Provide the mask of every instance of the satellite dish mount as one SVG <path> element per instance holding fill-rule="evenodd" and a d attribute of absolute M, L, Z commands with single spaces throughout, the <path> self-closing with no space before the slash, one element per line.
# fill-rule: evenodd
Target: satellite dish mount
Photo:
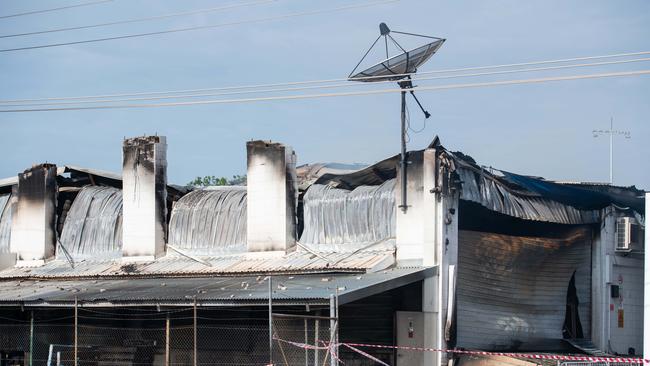
<path fill-rule="evenodd" d="M 396 81 L 401 89 L 401 152 L 400 167 L 401 189 L 401 202 L 399 206 L 405 213 L 408 207 L 407 203 L 406 184 L 407 155 L 406 148 L 406 93 L 410 93 L 427 119 L 432 115 L 425 109 L 415 95 L 411 75 L 415 74 L 418 67 L 429 59 L 441 47 L 445 40 L 441 38 L 392 30 L 384 23 L 379 23 L 380 34 L 372 44 L 347 78 L 351 81 L 370 82 L 377 82 Z M 356 72 L 361 64 L 383 36 L 386 55 L 386 59 L 360 72 Z M 417 37 L 421 37 L 433 40 L 424 45 L 409 51 L 405 50 L 391 35 L 391 33 Z M 397 55 L 389 58 L 388 48 L 389 40 L 402 52 Z"/>

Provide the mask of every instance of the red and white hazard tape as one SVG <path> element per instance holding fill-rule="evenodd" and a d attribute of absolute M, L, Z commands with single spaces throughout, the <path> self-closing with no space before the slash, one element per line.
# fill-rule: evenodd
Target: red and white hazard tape
<path fill-rule="evenodd" d="M 573 361 L 611 362 L 626 363 L 632 363 L 639 364 L 650 363 L 650 360 L 638 358 L 610 357 L 584 356 L 561 355 L 551 354 L 540 354 L 518 353 L 497 352 L 477 351 L 450 349 L 421 348 L 417 347 L 397 346 L 352 343 L 341 343 L 341 345 L 348 345 L 358 347 L 366 347 L 392 349 L 399 349 L 417 351 L 438 352 L 464 354 L 479 355 L 505 356 L 509 357 L 531 359 L 545 359 L 550 360 Z"/>
<path fill-rule="evenodd" d="M 621 363 L 644 364 L 650 364 L 650 360 L 638 358 L 614 357 L 581 356 L 546 354 L 513 353 L 501 352 L 473 351 L 467 350 L 426 348 L 402 346 L 395 346 L 371 344 L 353 343 L 339 343 L 334 346 L 344 346 L 377 362 L 384 364 L 383 362 L 379 361 L 370 355 L 356 348 L 363 347 L 391 349 L 397 349 L 414 351 L 437 352 L 476 355 L 501 356 L 528 359 L 543 359 L 548 360 L 571 361 L 611 362 Z M 275 338 L 276 340 L 296 346 L 301 348 L 317 350 L 325 350 L 332 351 L 332 344 L 321 346 L 317 346 Z"/>

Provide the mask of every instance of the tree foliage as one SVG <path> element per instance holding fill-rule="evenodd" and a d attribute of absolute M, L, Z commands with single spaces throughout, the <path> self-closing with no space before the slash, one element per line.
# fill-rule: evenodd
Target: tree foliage
<path fill-rule="evenodd" d="M 197 177 L 193 180 L 188 183 L 187 186 L 194 187 L 220 186 L 246 185 L 246 175 L 235 175 L 230 179 L 225 177 L 209 176 Z"/>

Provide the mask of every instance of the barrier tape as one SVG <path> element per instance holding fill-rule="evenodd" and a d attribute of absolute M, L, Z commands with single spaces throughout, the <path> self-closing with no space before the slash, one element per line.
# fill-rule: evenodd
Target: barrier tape
<path fill-rule="evenodd" d="M 290 344 L 301 348 L 319 350 L 326 350 L 331 351 L 332 346 L 344 346 L 375 361 L 374 357 L 355 347 L 364 347 L 388 349 L 397 349 L 413 351 L 440 352 L 472 355 L 499 356 L 528 359 L 541 359 L 548 360 L 571 361 L 611 362 L 639 364 L 650 364 L 650 360 L 640 358 L 618 357 L 582 356 L 547 354 L 516 353 L 498 352 L 478 351 L 451 349 L 424 348 L 420 347 L 396 346 L 358 343 L 340 343 L 321 347 L 275 338 L 276 340 Z"/>
<path fill-rule="evenodd" d="M 588 356 L 557 355 L 553 354 L 539 354 L 517 353 L 497 352 L 475 351 L 452 349 L 445 349 L 425 348 L 402 346 L 395 346 L 368 344 L 350 343 L 341 343 L 341 345 L 349 345 L 359 347 L 366 347 L 392 349 L 399 349 L 417 351 L 439 352 L 463 354 L 478 355 L 504 356 L 509 357 L 531 359 L 541 359 L 567 361 L 581 361 L 604 362 L 632 363 L 639 364 L 650 363 L 650 360 L 638 358 L 610 357 Z"/>

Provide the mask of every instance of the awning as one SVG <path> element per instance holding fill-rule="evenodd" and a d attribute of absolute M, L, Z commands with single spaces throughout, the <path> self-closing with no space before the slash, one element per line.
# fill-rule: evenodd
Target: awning
<path fill-rule="evenodd" d="M 195 299 L 200 306 L 224 306 L 265 305 L 268 301 L 268 276 L 224 276 L 222 277 L 113 279 L 81 280 L 11 280 L 0 281 L 0 306 L 71 306 L 77 301 L 83 306 L 184 305 L 191 306 Z M 373 273 L 353 274 L 336 274 L 282 275 L 272 277 L 273 303 L 287 305 L 311 304 L 318 305 L 328 304 L 331 295 L 338 294 L 339 304 L 343 304 L 419 281 L 436 273 L 437 267 L 411 267 L 407 268 L 395 268 Z"/>

